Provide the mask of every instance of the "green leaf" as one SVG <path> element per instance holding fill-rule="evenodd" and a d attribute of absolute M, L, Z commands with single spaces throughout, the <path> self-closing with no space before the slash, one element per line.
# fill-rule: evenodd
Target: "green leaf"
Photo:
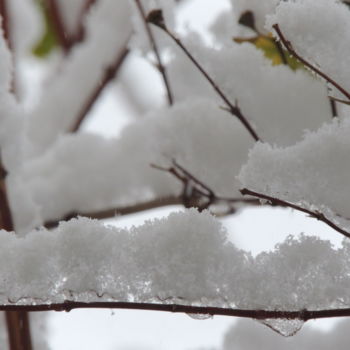
<path fill-rule="evenodd" d="M 45 1 L 41 0 L 36 0 L 37 5 L 39 6 L 40 10 L 44 23 L 44 30 L 42 36 L 34 46 L 32 52 L 36 57 L 40 58 L 44 58 L 48 56 L 52 51 L 58 47 L 58 42 L 57 37 L 48 12 L 47 6 L 45 5 Z"/>

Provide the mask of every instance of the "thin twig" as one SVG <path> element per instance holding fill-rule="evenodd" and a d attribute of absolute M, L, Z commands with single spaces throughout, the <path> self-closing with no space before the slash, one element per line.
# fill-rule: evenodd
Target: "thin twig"
<path fill-rule="evenodd" d="M 297 53 L 294 49 L 290 41 L 285 37 L 280 28 L 278 24 L 274 24 L 272 27 L 274 28 L 280 40 L 283 44 L 288 52 L 302 63 L 311 70 L 324 79 L 330 84 L 334 87 L 350 100 L 350 93 L 344 88 L 334 80 L 326 74 L 309 62 Z"/>
<path fill-rule="evenodd" d="M 105 69 L 103 76 L 94 89 L 83 105 L 79 114 L 70 130 L 72 132 L 76 132 L 80 127 L 82 123 L 101 93 L 110 81 L 115 78 L 120 69 L 122 65 L 129 53 L 129 50 L 126 43 L 116 57 L 115 61 L 110 66 Z"/>
<path fill-rule="evenodd" d="M 216 92 L 221 98 L 227 106 L 231 114 L 237 117 L 245 127 L 254 139 L 256 142 L 261 140 L 242 112 L 237 103 L 233 104 L 230 101 L 220 88 L 206 71 L 192 55 L 184 45 L 179 38 L 176 37 L 165 25 L 163 16 L 161 10 L 153 10 L 147 17 L 147 21 L 155 25 L 166 33 L 182 50 L 190 60 L 202 74 Z"/>
<path fill-rule="evenodd" d="M 350 100 L 345 100 L 341 99 L 331 96 L 329 96 L 329 99 L 334 101 L 337 102 L 348 105 L 350 105 Z"/>
<path fill-rule="evenodd" d="M 329 97 L 329 100 L 331 109 L 332 117 L 334 118 L 338 117 L 338 113 L 336 101 L 333 99 Z"/>
<path fill-rule="evenodd" d="M 19 304 L 12 304 L 0 305 L 0 310 L 5 311 L 28 311 L 32 312 L 53 311 L 64 311 L 69 312 L 74 309 L 88 309 L 92 308 L 99 309 L 129 309 L 138 310 L 161 311 L 176 313 L 196 314 L 212 316 L 218 315 L 225 316 L 248 318 L 263 320 L 268 319 L 286 319 L 290 320 L 295 319 L 306 321 L 313 319 L 331 318 L 338 317 L 350 317 L 350 308 L 314 310 L 308 310 L 304 309 L 299 311 L 275 310 L 227 308 L 202 306 L 193 306 L 177 304 L 140 303 L 134 302 L 115 302 L 107 301 L 88 302 L 70 301 L 68 300 L 62 303 L 39 303 L 23 305 Z"/>
<path fill-rule="evenodd" d="M 219 214 L 220 216 L 232 214 L 236 211 L 232 204 L 238 203 L 253 204 L 257 204 L 256 200 L 248 200 L 241 197 L 239 198 L 226 197 L 217 195 L 212 188 L 211 188 L 182 166 L 174 159 L 172 159 L 172 166 L 168 167 L 163 167 L 153 164 L 151 166 L 159 170 L 167 172 L 177 178 L 183 185 L 182 197 L 183 205 L 186 207 L 195 207 L 200 211 L 210 208 L 213 204 L 222 203 L 229 205 L 229 209 L 224 213 Z M 217 215 L 216 213 L 212 213 L 213 215 Z"/>
<path fill-rule="evenodd" d="M 110 209 L 93 212 L 76 212 L 68 214 L 63 218 L 59 220 L 54 220 L 48 221 L 43 225 L 47 228 L 53 228 L 57 227 L 60 221 L 66 221 L 73 218 L 80 216 L 101 220 L 115 217 L 137 213 L 143 211 L 161 207 L 165 206 L 176 205 L 182 205 L 183 203 L 181 196 L 169 196 L 144 202 L 138 203 L 134 205 L 127 206 L 121 207 L 117 207 Z"/>
<path fill-rule="evenodd" d="M 282 61 L 284 65 L 288 65 L 288 63 L 287 58 L 283 49 L 279 41 L 275 40 L 274 41 L 274 42 L 278 51 Z"/>
<path fill-rule="evenodd" d="M 333 222 L 327 218 L 326 218 L 324 214 L 317 211 L 313 211 L 309 209 L 304 208 L 300 206 L 280 199 L 260 193 L 245 188 L 240 190 L 242 195 L 249 195 L 258 198 L 266 200 L 276 205 L 280 205 L 294 209 L 307 214 L 311 217 L 323 222 L 332 228 L 336 231 L 348 238 L 350 238 L 350 233 L 341 228 Z"/>
<path fill-rule="evenodd" d="M 137 6 L 141 16 L 144 23 L 145 29 L 149 39 L 151 45 L 157 60 L 157 67 L 162 76 L 167 95 L 168 102 L 169 106 L 173 104 L 173 97 L 168 78 L 166 70 L 162 62 L 162 61 L 157 44 L 149 24 L 146 19 L 146 15 L 145 11 L 141 2 L 141 0 L 135 0 L 136 6 Z"/>

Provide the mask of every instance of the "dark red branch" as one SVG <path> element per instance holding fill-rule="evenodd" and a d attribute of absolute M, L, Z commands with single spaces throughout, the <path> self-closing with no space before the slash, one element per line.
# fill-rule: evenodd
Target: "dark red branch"
<path fill-rule="evenodd" d="M 172 159 L 172 166 L 168 167 L 162 167 L 157 165 L 151 164 L 152 167 L 159 170 L 167 172 L 179 180 L 183 184 L 182 197 L 182 203 L 186 208 L 195 207 L 200 211 L 210 208 L 212 204 L 221 203 L 226 203 L 229 207 L 225 213 L 218 214 L 219 216 L 233 214 L 236 210 L 233 205 L 234 203 L 257 204 L 256 200 L 252 199 L 236 198 L 219 196 L 211 188 L 182 166 L 174 159 Z M 212 213 L 213 215 L 217 215 L 216 213 Z"/>
<path fill-rule="evenodd" d="M 9 20 L 7 4 L 7 0 L 0 0 L 0 7 L 1 23 L 4 37 L 7 42 L 8 46 L 11 48 L 12 46 L 10 36 L 9 24 Z"/>
<path fill-rule="evenodd" d="M 86 0 L 83 7 L 79 17 L 78 20 L 78 27 L 76 33 L 72 33 L 72 40 L 75 44 L 76 43 L 83 41 L 85 37 L 84 17 L 85 17 L 86 14 L 90 9 L 96 2 L 98 0 Z"/>
<path fill-rule="evenodd" d="M 83 121 L 88 113 L 91 109 L 95 102 L 97 100 L 101 93 L 110 81 L 115 78 L 117 74 L 129 52 L 129 50 L 126 45 L 125 45 L 117 56 L 114 62 L 110 66 L 105 69 L 103 76 L 98 84 L 87 99 L 85 103 L 82 107 L 80 112 L 74 124 L 71 128 L 70 132 L 76 132 L 80 127 Z"/>
<path fill-rule="evenodd" d="M 137 6 L 144 23 L 146 32 L 148 36 L 151 45 L 156 57 L 157 61 L 157 67 L 162 76 L 166 90 L 168 102 L 170 106 L 171 105 L 173 104 L 173 97 L 170 86 L 169 80 L 159 52 L 158 47 L 151 29 L 149 24 L 146 19 L 146 15 L 145 11 L 141 2 L 141 0 L 135 0 L 136 6 Z"/>
<path fill-rule="evenodd" d="M 240 190 L 242 195 L 249 195 L 258 198 L 266 200 L 272 203 L 272 204 L 279 205 L 291 208 L 307 214 L 311 217 L 323 222 L 332 228 L 336 231 L 348 238 L 350 238 L 350 233 L 341 228 L 333 222 L 327 218 L 326 218 L 324 214 L 317 211 L 313 211 L 289 202 L 273 197 L 244 188 Z"/>
<path fill-rule="evenodd" d="M 6 314 L 6 321 L 9 338 L 9 344 L 11 350 L 32 350 L 31 336 L 30 333 L 29 316 L 28 311 L 24 310 L 8 311 L 7 309 Z"/>
<path fill-rule="evenodd" d="M 264 320 L 265 319 L 297 319 L 305 321 L 312 319 L 339 317 L 350 317 L 350 308 L 338 309 L 310 310 L 291 311 L 277 310 L 245 309 L 236 309 L 216 307 L 200 306 L 192 306 L 177 304 L 138 303 L 134 302 L 85 302 L 67 301 L 62 303 L 43 304 L 37 303 L 34 305 L 22 305 L 16 304 L 0 305 L 0 310 L 5 311 L 28 311 L 32 312 L 53 311 L 64 311 L 68 312 L 74 309 L 99 309 L 103 308 L 114 309 L 129 309 L 138 310 L 161 311 L 176 313 L 197 314 L 212 316 L 216 315 L 248 318 Z"/>
<path fill-rule="evenodd" d="M 220 88 L 206 71 L 192 55 L 184 45 L 179 38 L 178 38 L 166 27 L 161 10 L 153 10 L 147 17 L 147 21 L 155 25 L 166 33 L 182 50 L 194 65 L 198 69 L 227 106 L 230 113 L 238 118 L 248 131 L 254 139 L 256 141 L 261 141 L 261 140 L 255 131 L 246 118 L 242 113 L 237 103 L 233 104 L 230 101 Z"/>
<path fill-rule="evenodd" d="M 330 84 L 334 87 L 350 100 L 350 92 L 349 92 L 334 80 L 326 74 L 309 62 L 297 53 L 294 49 L 290 41 L 285 37 L 280 28 L 278 24 L 274 24 L 272 27 L 274 28 L 280 40 L 283 44 L 288 52 L 297 59 L 303 64 L 318 75 L 324 79 Z"/>
<path fill-rule="evenodd" d="M 348 105 L 350 105 L 350 101 L 337 98 L 332 96 L 329 96 L 329 99 L 334 101 L 337 102 Z"/>
<path fill-rule="evenodd" d="M 0 162 L 0 227 L 1 229 L 5 229 L 7 231 L 12 231 L 13 229 L 13 222 L 11 212 L 7 195 L 5 180 L 7 173 L 5 169 L 3 167 L 1 161 Z"/>
<path fill-rule="evenodd" d="M 99 220 L 111 218 L 118 216 L 127 215 L 137 213 L 143 211 L 170 205 L 179 205 L 183 204 L 181 196 L 169 196 L 144 202 L 138 203 L 133 205 L 121 207 L 117 207 L 109 209 L 93 212 L 77 212 L 68 214 L 60 220 L 47 221 L 44 225 L 47 228 L 54 228 L 58 226 L 59 221 L 66 221 L 73 218 L 80 216 L 86 217 Z"/>
<path fill-rule="evenodd" d="M 59 43 L 65 53 L 68 54 L 73 46 L 80 42 L 84 40 L 85 34 L 84 21 L 84 17 L 90 8 L 97 0 L 86 0 L 79 17 L 77 21 L 77 25 L 75 33 L 69 32 L 64 19 L 60 8 L 59 1 L 55 0 L 46 0 L 47 4 L 48 12 L 51 20 Z"/>
<path fill-rule="evenodd" d="M 48 12 L 54 28 L 59 43 L 65 53 L 68 53 L 73 45 L 73 41 L 71 39 L 67 29 L 65 25 L 59 5 L 57 1 L 55 0 L 46 0 L 47 4 Z"/>
<path fill-rule="evenodd" d="M 338 117 L 338 113 L 336 101 L 334 99 L 330 98 L 329 98 L 331 109 L 332 116 L 333 118 Z"/>

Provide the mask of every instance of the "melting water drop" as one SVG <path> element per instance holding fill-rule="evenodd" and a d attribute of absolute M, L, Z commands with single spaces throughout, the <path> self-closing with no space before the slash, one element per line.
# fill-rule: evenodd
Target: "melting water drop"
<path fill-rule="evenodd" d="M 211 318 L 213 318 L 213 315 L 209 314 L 201 314 L 187 313 L 187 315 L 193 319 L 198 320 L 205 320 Z"/>
<path fill-rule="evenodd" d="M 294 335 L 301 329 L 304 324 L 304 321 L 299 319 L 291 319 L 293 320 L 285 319 L 266 319 L 262 320 L 258 320 L 258 323 L 259 322 L 270 328 L 279 334 L 285 337 L 289 337 Z"/>

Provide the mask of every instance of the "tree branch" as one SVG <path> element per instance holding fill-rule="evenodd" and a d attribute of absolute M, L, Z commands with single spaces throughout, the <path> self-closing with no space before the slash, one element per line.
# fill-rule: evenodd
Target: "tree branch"
<path fill-rule="evenodd" d="M 84 29 L 83 20 L 86 13 L 90 8 L 97 0 L 86 0 L 82 10 L 78 19 L 77 29 L 75 33 L 70 33 L 67 28 L 62 15 L 60 8 L 59 1 L 55 0 L 46 0 L 48 12 L 57 36 L 58 41 L 63 50 L 65 54 L 68 54 L 73 46 L 82 41 L 83 41 L 85 33 Z"/>
<path fill-rule="evenodd" d="M 162 76 L 166 90 L 168 102 L 169 106 L 173 104 L 173 96 L 171 90 L 170 85 L 166 71 L 161 59 L 159 51 L 153 34 L 148 22 L 147 21 L 146 16 L 141 0 L 135 0 L 135 2 L 138 8 L 140 15 L 141 16 L 144 23 L 146 32 L 149 38 L 151 45 L 156 57 L 157 61 L 157 67 Z"/>
<path fill-rule="evenodd" d="M 285 37 L 280 28 L 278 24 L 274 24 L 272 27 L 274 28 L 280 40 L 283 44 L 288 52 L 302 63 L 311 70 L 324 79 L 330 84 L 334 87 L 350 100 L 350 92 L 349 92 L 339 84 L 326 74 L 306 60 L 295 51 L 290 41 Z"/>
<path fill-rule="evenodd" d="M 216 92 L 221 98 L 228 108 L 229 112 L 233 115 L 237 117 L 245 127 L 254 139 L 256 141 L 261 141 L 261 140 L 255 131 L 246 118 L 242 113 L 237 103 L 233 104 L 230 101 L 220 88 L 206 71 L 192 55 L 184 45 L 179 38 L 176 37 L 165 25 L 163 16 L 161 10 L 154 10 L 149 13 L 147 17 L 147 21 L 153 24 L 164 31 L 182 50 L 190 60 L 202 74 Z"/>
<path fill-rule="evenodd" d="M 333 99 L 329 97 L 330 104 L 332 116 L 334 118 L 338 117 L 338 113 L 336 101 Z"/>
<path fill-rule="evenodd" d="M 93 212 L 88 213 L 80 212 L 76 212 L 68 214 L 64 219 L 48 221 L 43 225 L 47 228 L 53 228 L 57 227 L 60 221 L 66 221 L 73 218 L 80 216 L 86 217 L 94 219 L 106 219 L 124 215 L 127 215 L 137 213 L 143 211 L 171 205 L 182 205 L 183 203 L 181 196 L 170 196 L 143 202 L 128 206 L 120 207 Z"/>
<path fill-rule="evenodd" d="M 240 189 L 241 195 L 249 195 L 258 198 L 266 200 L 276 205 L 280 205 L 294 209 L 303 212 L 316 219 L 323 222 L 332 228 L 336 231 L 348 238 L 350 238 L 350 233 L 341 228 L 333 222 L 327 218 L 326 218 L 324 214 L 317 211 L 313 211 L 302 207 L 297 205 L 283 200 L 250 190 L 246 188 Z"/>
<path fill-rule="evenodd" d="M 115 61 L 111 65 L 105 69 L 103 76 L 91 94 L 83 105 L 79 114 L 74 124 L 69 131 L 76 132 L 80 127 L 86 116 L 104 89 L 111 80 L 115 78 L 124 61 L 129 54 L 129 50 L 126 44 L 125 45 L 116 57 Z"/>
<path fill-rule="evenodd" d="M 252 200 L 241 198 L 224 197 L 218 195 L 206 184 L 200 180 L 177 162 L 175 159 L 172 159 L 172 166 L 168 167 L 163 167 L 153 164 L 150 166 L 159 170 L 167 172 L 179 180 L 183 185 L 182 195 L 181 196 L 183 205 L 187 208 L 192 207 L 196 207 L 199 211 L 203 211 L 205 209 L 209 209 L 211 205 L 224 202 L 229 205 L 228 211 L 219 216 L 233 214 L 236 210 L 232 204 L 241 203 L 257 204 L 256 200 Z M 212 213 L 214 215 L 218 214 Z"/>
<path fill-rule="evenodd" d="M 9 342 L 11 350 L 31 350 L 32 348 L 29 319 L 29 314 L 27 310 L 14 310 L 12 311 L 6 310 L 6 321 L 8 332 Z"/>
<path fill-rule="evenodd" d="M 74 45 L 74 41 L 71 38 L 66 28 L 63 17 L 58 4 L 56 0 L 46 0 L 47 4 L 48 12 L 57 36 L 58 41 L 63 50 L 66 54 L 70 51 L 71 47 Z"/>
<path fill-rule="evenodd" d="M 129 309 L 138 310 L 161 311 L 176 313 L 196 314 L 212 316 L 217 315 L 225 316 L 249 318 L 261 320 L 270 319 L 284 319 L 288 320 L 297 319 L 304 321 L 315 319 L 339 317 L 350 317 L 350 308 L 315 310 L 307 310 L 305 309 L 297 311 L 275 310 L 227 308 L 202 306 L 193 306 L 177 304 L 140 303 L 134 302 L 86 302 L 70 301 L 68 300 L 62 303 L 38 303 L 25 305 L 19 304 L 12 304 L 0 305 L 0 310 L 5 311 L 24 311 L 31 312 L 54 311 L 64 311 L 68 312 L 74 309 L 101 309 L 105 308 L 110 309 Z"/>
<path fill-rule="evenodd" d="M 77 31 L 78 32 L 74 33 L 73 38 L 74 43 L 80 42 L 84 40 L 85 34 L 84 22 L 84 18 L 86 14 L 89 10 L 95 3 L 98 0 L 85 0 L 85 3 L 80 14 L 78 21 L 78 26 Z"/>
<path fill-rule="evenodd" d="M 7 0 L 0 0 L 0 7 L 1 23 L 4 37 L 8 44 L 9 48 L 12 48 L 11 37 L 10 39 L 9 20 L 8 11 Z"/>

